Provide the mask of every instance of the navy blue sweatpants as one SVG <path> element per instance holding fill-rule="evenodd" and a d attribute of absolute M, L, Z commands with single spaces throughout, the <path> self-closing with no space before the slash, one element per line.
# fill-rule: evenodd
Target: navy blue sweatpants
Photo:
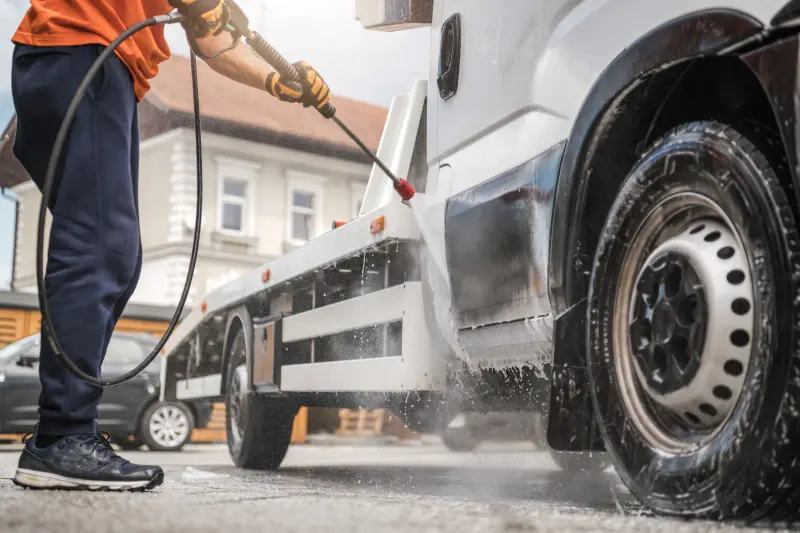
<path fill-rule="evenodd" d="M 141 251 L 138 216 L 138 117 L 132 77 L 123 63 L 113 54 L 93 82 L 75 117 L 57 174 L 50 208 L 53 216 L 48 250 L 45 281 L 46 293 L 55 331 L 67 356 L 85 372 L 98 377 L 112 331 L 137 283 L 141 267 Z M 83 77 L 102 50 L 101 46 L 37 47 L 17 45 L 13 54 L 12 92 L 17 115 L 17 130 L 14 146 L 15 155 L 41 190 L 54 140 L 68 106 Z M 49 436 L 94 433 L 102 389 L 85 383 L 68 373 L 46 341 L 41 343 L 40 372 L 41 386 L 38 433 Z"/>

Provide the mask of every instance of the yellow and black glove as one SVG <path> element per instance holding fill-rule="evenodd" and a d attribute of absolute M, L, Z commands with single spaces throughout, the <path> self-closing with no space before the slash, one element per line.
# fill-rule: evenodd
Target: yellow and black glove
<path fill-rule="evenodd" d="M 327 84 L 315 69 L 305 62 L 301 61 L 293 64 L 300 75 L 300 83 L 282 81 L 279 73 L 273 72 L 268 75 L 266 81 L 266 90 L 281 101 L 297 103 L 302 103 L 304 107 L 316 107 L 327 119 L 334 115 L 335 109 L 330 103 L 331 93 Z"/>
<path fill-rule="evenodd" d="M 181 13 L 189 17 L 189 24 L 184 26 L 190 30 L 196 38 L 203 38 L 210 35 L 215 36 L 224 31 L 230 20 L 230 11 L 224 0 L 169 0 L 170 5 Z"/>

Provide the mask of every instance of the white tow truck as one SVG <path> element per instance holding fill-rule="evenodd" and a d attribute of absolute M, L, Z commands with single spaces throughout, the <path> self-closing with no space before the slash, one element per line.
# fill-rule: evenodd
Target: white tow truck
<path fill-rule="evenodd" d="M 392 103 L 377 155 L 420 192 L 409 207 L 401 202 L 380 170 L 373 167 L 359 217 L 212 292 L 181 322 L 167 345 L 164 394 L 174 399 L 225 399 L 228 443 L 235 464 L 245 468 L 278 468 L 288 448 L 293 418 L 300 405 L 392 408 L 412 429 L 441 430 L 461 411 L 531 410 L 545 417 L 549 447 L 566 452 L 605 451 L 628 488 L 652 510 L 671 515 L 723 518 L 791 517 L 800 501 L 800 347 L 800 234 L 797 230 L 799 173 L 797 135 L 800 1 L 772 0 L 357 0 L 358 17 L 366 28 L 389 31 L 429 25 L 432 37 L 429 81 L 420 81 Z"/>

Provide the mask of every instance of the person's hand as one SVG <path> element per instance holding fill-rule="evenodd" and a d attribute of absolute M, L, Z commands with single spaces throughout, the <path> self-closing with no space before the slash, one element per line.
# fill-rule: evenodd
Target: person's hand
<path fill-rule="evenodd" d="M 328 85 L 315 69 L 305 62 L 301 61 L 293 64 L 300 76 L 300 83 L 282 81 L 280 73 L 273 72 L 268 75 L 266 81 L 266 90 L 281 101 L 297 103 L 302 103 L 304 107 L 314 107 L 323 112 L 333 108 L 329 105 L 331 94 Z"/>
<path fill-rule="evenodd" d="M 189 17 L 189 21 L 186 26 L 196 38 L 203 38 L 210 35 L 215 36 L 224 31 L 230 19 L 230 11 L 224 0 L 168 0 L 171 6 Z"/>
<path fill-rule="evenodd" d="M 306 108 L 312 106 L 321 111 L 329 102 L 331 97 L 331 93 L 327 84 L 318 72 L 312 66 L 302 60 L 301 62 L 293 64 L 300 75 L 300 82 L 304 88 L 303 97 L 301 101 Z"/>

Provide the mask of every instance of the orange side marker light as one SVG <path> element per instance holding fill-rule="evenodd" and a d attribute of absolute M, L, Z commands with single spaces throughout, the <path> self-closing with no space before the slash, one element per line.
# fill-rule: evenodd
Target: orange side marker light
<path fill-rule="evenodd" d="M 383 232 L 385 228 L 385 217 L 382 215 L 373 220 L 370 224 L 370 233 L 373 235 Z"/>

